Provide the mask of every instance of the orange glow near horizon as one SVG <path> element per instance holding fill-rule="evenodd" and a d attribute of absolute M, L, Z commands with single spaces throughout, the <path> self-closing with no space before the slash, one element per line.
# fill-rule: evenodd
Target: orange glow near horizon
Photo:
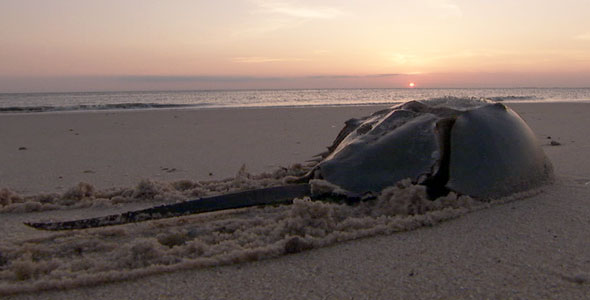
<path fill-rule="evenodd" d="M 231 6 L 224 2 L 190 1 L 174 2 L 153 0 L 53 1 L 33 1 L 3 0 L 0 11 L 0 39 L 3 43 L 0 52 L 0 92 L 45 90 L 176 89 L 371 87 L 418 87 L 437 87 L 590 86 L 590 2 L 575 0 L 550 1 L 520 0 L 516 6 L 510 2 L 435 0 L 398 1 L 372 0 L 368 2 L 316 0 L 291 1 L 275 0 L 234 0 Z M 552 22 L 546 22 L 545 15 L 552 15 Z"/>

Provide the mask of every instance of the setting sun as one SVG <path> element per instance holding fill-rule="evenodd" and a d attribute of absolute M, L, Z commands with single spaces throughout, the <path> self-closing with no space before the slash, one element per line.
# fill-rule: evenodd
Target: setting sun
<path fill-rule="evenodd" d="M 407 85 L 411 88 L 414 88 L 415 87 L 415 83 L 413 82 L 411 82 Z"/>

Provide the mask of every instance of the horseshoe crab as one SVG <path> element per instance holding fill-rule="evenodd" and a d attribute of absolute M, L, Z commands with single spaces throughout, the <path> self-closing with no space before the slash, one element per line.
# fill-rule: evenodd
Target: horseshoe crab
<path fill-rule="evenodd" d="M 320 200 L 326 196 L 311 192 L 310 179 L 321 179 L 344 190 L 345 203 L 351 203 L 373 198 L 383 189 L 409 177 L 413 183 L 425 186 L 429 198 L 434 199 L 447 194 L 451 191 L 481 199 L 496 198 L 538 187 L 551 181 L 553 177 L 552 165 L 540 147 L 533 132 L 519 115 L 503 104 L 483 100 L 463 99 L 449 97 L 424 101 L 412 101 L 376 112 L 364 118 L 348 120 L 327 151 L 318 156 L 317 163 L 307 174 L 287 185 L 204 198 L 115 215 L 74 221 L 43 223 L 25 223 L 33 228 L 51 230 L 78 229 L 121 224 L 212 211 L 261 205 L 289 203 L 296 197 L 310 196 Z"/>

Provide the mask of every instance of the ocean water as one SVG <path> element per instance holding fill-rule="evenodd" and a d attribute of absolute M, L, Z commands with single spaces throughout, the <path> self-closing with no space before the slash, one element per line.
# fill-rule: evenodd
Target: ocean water
<path fill-rule="evenodd" d="M 470 97 L 490 99 L 494 101 L 515 102 L 527 102 L 531 101 L 542 102 L 557 101 L 590 102 L 590 88 L 544 88 L 470 89 L 406 89 L 307 89 L 285 90 L 229 90 L 207 91 L 144 91 L 122 92 L 87 92 L 65 93 L 10 93 L 0 94 L 0 113 L 21 113 L 63 111 L 112 110 L 143 109 L 249 107 L 304 106 L 329 106 L 383 104 L 390 104 L 414 100 L 419 100 L 451 96 L 456 97 Z"/>

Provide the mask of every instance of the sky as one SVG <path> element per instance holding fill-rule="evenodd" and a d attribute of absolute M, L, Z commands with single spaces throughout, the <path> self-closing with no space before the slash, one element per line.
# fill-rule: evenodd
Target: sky
<path fill-rule="evenodd" d="M 302 1 L 272 0 L 0 0 L 0 92 L 31 92 L 131 90 L 301 88 L 405 88 L 411 82 L 422 88 L 457 87 L 590 87 L 590 0 L 404 0 L 309 0 Z"/>

